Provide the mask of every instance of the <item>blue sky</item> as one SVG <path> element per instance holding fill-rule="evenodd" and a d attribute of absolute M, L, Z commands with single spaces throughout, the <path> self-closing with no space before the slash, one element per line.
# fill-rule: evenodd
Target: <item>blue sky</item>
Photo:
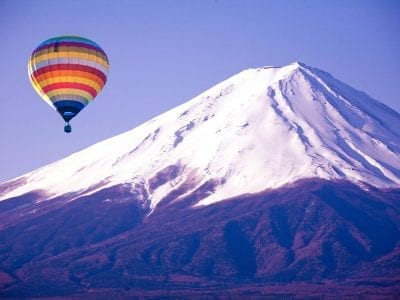
<path fill-rule="evenodd" d="M 269 65 L 279 66 L 298 61 L 326 70 L 339 79 L 365 92 L 400 112 L 400 101 L 397 90 L 400 83 L 400 0 L 362 1 L 329 0 L 325 1 L 199 0 L 152 0 L 68 1 L 46 0 L 25 1 L 19 0 L 0 0 L 0 53 L 2 69 L 0 73 L 0 97 L 2 112 L 0 120 L 0 182 L 10 179 L 66 156 L 104 139 L 131 129 L 151 118 L 190 99 L 206 89 L 244 69 Z M 60 116 L 42 101 L 30 85 L 27 75 L 27 60 L 34 48 L 45 39 L 62 35 L 80 35 L 94 40 L 107 52 L 110 62 L 109 79 L 102 93 L 72 121 L 73 134 L 63 134 L 63 122 Z"/>

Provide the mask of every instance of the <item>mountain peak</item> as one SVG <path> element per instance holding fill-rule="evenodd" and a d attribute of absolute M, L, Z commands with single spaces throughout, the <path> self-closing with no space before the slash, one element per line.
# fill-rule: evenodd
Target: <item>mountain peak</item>
<path fill-rule="evenodd" d="M 268 67 L 246 70 L 220 83 L 191 100 L 153 119 L 130 131 L 99 143 L 57 162 L 25 175 L 0 187 L 1 200 L 35 190 L 45 191 L 51 198 L 68 192 L 87 193 L 118 184 L 128 184 L 139 193 L 139 197 L 151 200 L 149 204 L 153 209 L 161 200 L 174 196 L 175 200 L 208 186 L 208 192 L 198 199 L 198 204 L 209 204 L 242 194 L 259 192 L 271 188 L 276 188 L 303 178 L 317 178 L 347 180 L 361 185 L 365 182 L 380 187 L 400 187 L 400 116 L 388 107 L 337 80 L 328 74 L 299 62 L 295 62 L 284 67 Z"/>
<path fill-rule="evenodd" d="M 289 78 L 292 78 L 295 73 L 299 76 L 297 80 L 304 76 L 305 77 L 311 76 L 314 77 L 321 77 L 319 76 L 331 77 L 330 74 L 316 68 L 307 65 L 301 62 L 294 62 L 289 64 L 281 66 L 265 66 L 257 68 L 251 68 L 239 73 L 228 79 L 229 80 L 238 76 L 247 77 L 249 78 L 253 76 L 259 77 L 255 73 L 264 73 L 264 77 L 267 85 L 281 80 L 285 80 Z"/>
<path fill-rule="evenodd" d="M 309 70 L 313 69 L 313 68 L 301 62 L 296 61 L 289 64 L 280 66 L 270 66 L 272 65 L 265 66 L 258 68 L 253 68 L 249 70 L 255 70 L 272 69 L 286 69 L 288 72 L 293 71 L 300 69 L 305 70 Z"/>
<path fill-rule="evenodd" d="M 297 61 L 294 62 L 288 65 L 284 66 L 281 67 L 290 67 L 294 69 L 294 70 L 299 69 L 306 70 L 310 70 L 311 68 L 311 67 L 301 62 Z"/>

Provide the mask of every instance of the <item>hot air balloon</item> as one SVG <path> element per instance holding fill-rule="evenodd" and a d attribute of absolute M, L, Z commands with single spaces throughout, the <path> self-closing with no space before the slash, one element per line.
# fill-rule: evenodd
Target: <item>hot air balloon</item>
<path fill-rule="evenodd" d="M 28 66 L 28 72 L 30 81 L 33 87 L 42 98 L 61 115 L 65 122 L 64 131 L 68 133 L 72 131 L 69 123 L 78 113 L 96 97 L 106 83 L 109 67 L 108 57 L 101 47 L 91 40 L 82 37 L 72 36 L 61 36 L 46 40 L 39 45 L 33 52 L 29 59 Z"/>

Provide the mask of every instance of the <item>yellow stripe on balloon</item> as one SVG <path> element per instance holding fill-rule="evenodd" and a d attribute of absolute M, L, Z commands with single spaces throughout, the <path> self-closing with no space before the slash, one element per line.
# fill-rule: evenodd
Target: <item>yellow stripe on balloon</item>
<path fill-rule="evenodd" d="M 47 92 L 46 95 L 47 96 L 50 98 L 57 95 L 69 94 L 73 94 L 84 97 L 85 98 L 89 101 L 93 99 L 92 95 L 89 93 L 85 91 L 79 89 L 63 88 L 61 89 L 57 89 Z"/>
<path fill-rule="evenodd" d="M 108 62 L 101 57 L 96 55 L 89 54 L 85 52 L 52 52 L 50 53 L 45 53 L 39 56 L 36 56 L 31 59 L 30 63 L 32 64 L 36 64 L 42 61 L 59 58 L 76 58 L 85 60 L 89 60 L 98 63 L 107 69 L 109 65 Z"/>

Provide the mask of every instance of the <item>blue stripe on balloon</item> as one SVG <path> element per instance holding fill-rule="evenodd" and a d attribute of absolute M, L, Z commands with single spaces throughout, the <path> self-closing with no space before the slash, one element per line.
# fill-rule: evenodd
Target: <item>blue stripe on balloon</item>
<path fill-rule="evenodd" d="M 61 37 L 57 37 L 49 39 L 41 43 L 38 47 L 40 47 L 49 44 L 59 42 L 77 42 L 84 43 L 97 47 L 101 49 L 99 45 L 92 41 L 88 39 L 80 37 L 70 36 L 59 36 Z"/>
<path fill-rule="evenodd" d="M 57 109 L 65 107 L 73 107 L 80 110 L 84 108 L 86 106 L 82 103 L 77 101 L 64 100 L 60 100 L 58 101 L 53 103 L 53 104 Z"/>

